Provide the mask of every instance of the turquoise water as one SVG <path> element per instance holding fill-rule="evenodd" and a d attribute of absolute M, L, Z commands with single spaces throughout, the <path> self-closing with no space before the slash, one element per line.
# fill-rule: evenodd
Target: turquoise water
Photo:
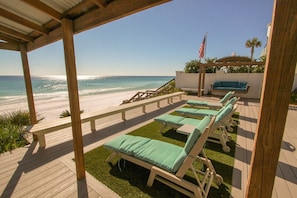
<path fill-rule="evenodd" d="M 89 76 L 78 76 L 79 95 L 83 96 L 105 94 L 120 92 L 144 90 L 151 89 L 155 89 L 161 86 L 175 77 L 171 76 L 111 76 L 107 77 Z M 32 84 L 34 96 L 35 100 L 49 99 L 56 98 L 64 98 L 68 97 L 67 81 L 65 76 L 46 76 L 44 77 L 32 77 Z M 15 102 L 26 99 L 26 94 L 24 78 L 21 76 L 0 76 L 0 103 L 11 101 L 10 102 L 14 101 Z"/>

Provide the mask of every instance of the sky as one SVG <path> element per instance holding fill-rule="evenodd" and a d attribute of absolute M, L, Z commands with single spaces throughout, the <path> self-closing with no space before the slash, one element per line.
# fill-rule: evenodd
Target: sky
<path fill-rule="evenodd" d="M 78 34 L 74 38 L 77 71 L 78 75 L 118 76 L 123 75 L 168 76 L 175 76 L 175 72 L 183 70 L 186 63 L 192 60 L 199 59 L 198 52 L 205 34 L 207 34 L 205 58 L 221 58 L 234 53 L 239 56 L 250 56 L 250 48 L 245 47 L 246 40 L 256 37 L 262 42 L 262 47 L 255 49 L 254 58 L 259 58 L 267 40 L 267 24 L 272 22 L 273 0 L 174 0 L 169 2 L 117 20 L 112 22 Z M 27 53 L 31 76 L 66 75 L 62 40 Z M 20 52 L 0 50 L 0 75 L 23 75 Z"/>

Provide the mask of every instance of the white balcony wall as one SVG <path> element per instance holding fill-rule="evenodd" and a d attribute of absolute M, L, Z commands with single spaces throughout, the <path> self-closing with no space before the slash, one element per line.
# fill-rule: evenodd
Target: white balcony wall
<path fill-rule="evenodd" d="M 260 99 L 261 95 L 263 79 L 264 74 L 262 73 L 225 73 L 222 71 L 217 71 L 217 73 L 206 73 L 205 77 L 205 81 L 204 94 L 210 93 L 211 89 L 211 84 L 216 81 L 246 81 L 250 87 L 248 93 L 244 94 L 240 93 L 236 93 L 235 95 L 243 98 L 251 98 Z M 198 87 L 198 83 L 199 73 L 185 73 L 181 71 L 176 71 L 176 87 L 186 91 L 189 90 L 197 93 Z M 294 82 L 292 88 L 292 92 L 296 87 L 297 89 L 297 75 L 295 72 L 295 77 Z M 225 94 L 225 92 L 211 92 L 211 94 L 221 96 Z"/>

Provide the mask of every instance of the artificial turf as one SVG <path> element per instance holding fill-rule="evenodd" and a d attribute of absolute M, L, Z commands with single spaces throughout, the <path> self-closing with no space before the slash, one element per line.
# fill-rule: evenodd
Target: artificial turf
<path fill-rule="evenodd" d="M 146 169 L 132 163 L 115 158 L 109 164 L 105 160 L 110 155 L 110 151 L 106 150 L 101 146 L 85 154 L 85 160 L 86 170 L 97 179 L 122 197 L 130 198 L 139 197 L 186 197 L 186 196 L 163 184 L 157 181 L 155 181 L 152 187 L 145 186 L 149 175 L 149 170 Z M 234 130 L 230 135 L 232 136 L 232 140 L 228 144 L 232 150 L 228 153 L 224 153 L 222 150 L 221 145 L 213 143 L 207 142 L 205 146 L 205 151 L 208 158 L 212 161 L 217 173 L 223 177 L 224 181 L 220 186 L 213 184 L 210 190 L 208 197 L 230 197 L 234 159 L 237 127 L 233 126 Z M 186 143 L 187 136 L 175 132 L 175 130 L 168 128 L 164 129 L 162 134 L 160 131 L 160 123 L 153 122 L 133 131 L 128 134 L 141 136 L 159 140 L 182 146 Z M 193 176 L 190 172 L 185 176 L 189 180 L 193 180 Z M 233 117 L 238 118 L 238 113 Z"/>

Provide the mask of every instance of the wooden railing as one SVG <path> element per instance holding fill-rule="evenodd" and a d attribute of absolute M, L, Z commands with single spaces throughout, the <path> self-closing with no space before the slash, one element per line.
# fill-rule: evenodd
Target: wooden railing
<path fill-rule="evenodd" d="M 81 114 L 81 123 L 90 122 L 90 127 L 92 131 L 96 131 L 95 120 L 116 114 L 121 114 L 122 120 L 126 121 L 126 112 L 133 109 L 139 108 L 141 107 L 143 113 L 146 113 L 146 106 L 153 103 L 157 103 L 158 108 L 160 108 L 160 102 L 167 99 L 167 103 L 173 103 L 173 98 L 178 96 L 181 101 L 183 92 L 175 92 L 173 93 L 164 95 L 128 104 L 126 104 L 115 107 L 110 108 L 103 110 L 91 112 Z M 71 126 L 71 120 L 70 116 L 65 118 L 61 118 L 50 122 L 44 122 L 35 124 L 26 128 L 27 131 L 37 136 L 38 138 L 40 148 L 46 146 L 45 138 L 45 134 L 57 131 Z"/>
<path fill-rule="evenodd" d="M 167 94 L 174 92 L 175 88 L 174 84 L 175 80 L 175 78 L 173 78 L 173 79 L 169 81 L 157 89 L 155 90 L 147 90 L 143 92 L 142 91 L 138 92 L 133 96 L 130 99 L 126 100 L 123 101 L 122 104 L 125 104 L 150 98 L 162 95 Z"/>

